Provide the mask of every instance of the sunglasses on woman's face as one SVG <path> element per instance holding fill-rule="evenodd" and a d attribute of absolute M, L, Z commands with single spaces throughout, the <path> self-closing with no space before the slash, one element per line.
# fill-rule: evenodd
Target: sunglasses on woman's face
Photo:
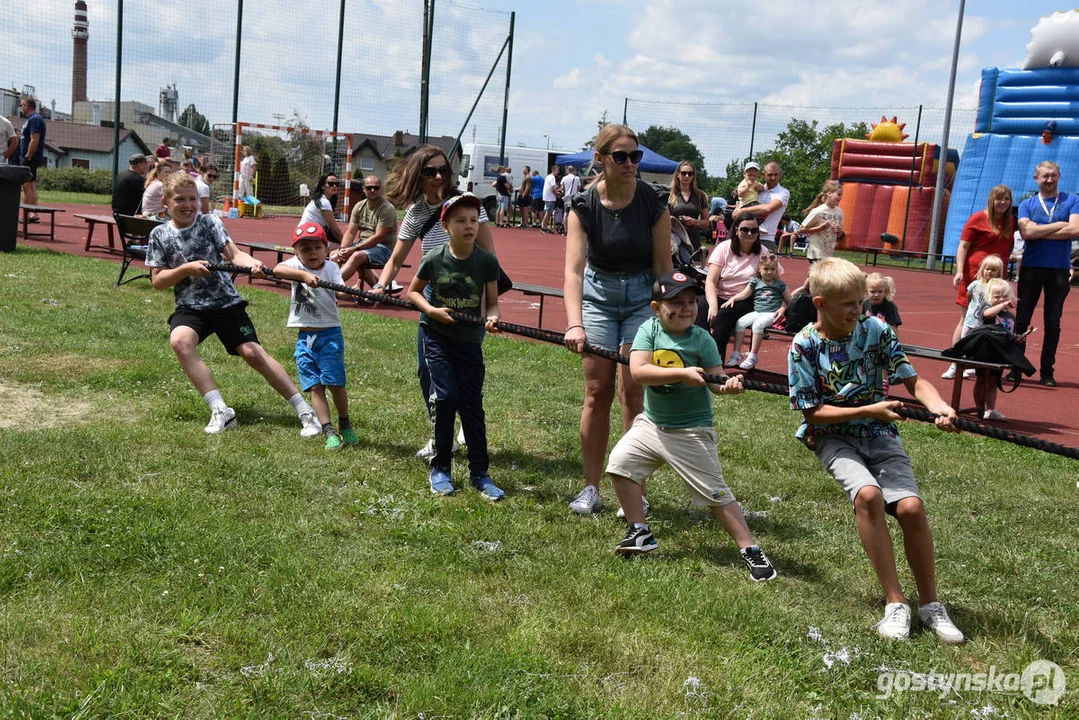
<path fill-rule="evenodd" d="M 421 171 L 421 176 L 425 178 L 432 179 L 439 175 L 444 178 L 448 177 L 451 171 L 451 167 L 448 164 L 436 167 L 430 166 L 423 167 Z"/>
<path fill-rule="evenodd" d="M 679 171 L 679 174 L 684 177 L 692 177 L 696 174 L 695 173 L 694 171 Z"/>
<path fill-rule="evenodd" d="M 210 180 L 217 180 L 220 176 L 216 174 L 207 174 L 207 176 L 206 177 Z"/>
<path fill-rule="evenodd" d="M 742 234 L 747 235 L 757 234 L 759 232 L 759 228 L 755 227 L 751 228 L 745 227 L 740 227 L 738 231 Z"/>
<path fill-rule="evenodd" d="M 335 187 L 337 188 L 344 187 L 344 182 L 340 181 L 333 181 L 331 182 L 327 182 L 326 185 L 328 187 Z"/>
<path fill-rule="evenodd" d="M 615 151 L 608 154 L 616 164 L 620 165 L 624 164 L 629 160 L 635 165 L 640 163 L 643 157 L 643 151 L 639 149 L 631 152 Z"/>

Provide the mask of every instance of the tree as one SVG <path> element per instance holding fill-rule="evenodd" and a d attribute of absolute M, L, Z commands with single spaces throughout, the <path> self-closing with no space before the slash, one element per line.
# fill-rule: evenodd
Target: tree
<path fill-rule="evenodd" d="M 712 192 L 717 181 L 713 178 L 709 177 L 704 167 L 704 158 L 700 151 L 692 140 L 687 134 L 677 128 L 652 125 L 638 135 L 639 144 L 647 147 L 662 156 L 680 163 L 686 161 L 692 163 L 697 171 L 697 186 L 707 192 Z"/>
<path fill-rule="evenodd" d="M 608 118 L 609 111 L 605 109 L 597 121 L 597 135 L 593 135 L 592 138 L 584 143 L 584 149 L 595 149 L 595 141 L 599 131 L 600 130 L 609 123 Z"/>
<path fill-rule="evenodd" d="M 210 125 L 205 117 L 197 111 L 196 107 L 193 103 L 188 105 L 179 117 L 178 124 L 179 124 L 203 135 L 210 135 L 211 130 Z"/>

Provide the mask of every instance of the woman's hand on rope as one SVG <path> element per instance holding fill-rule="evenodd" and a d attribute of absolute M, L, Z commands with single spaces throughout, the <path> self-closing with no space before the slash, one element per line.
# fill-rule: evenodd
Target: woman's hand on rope
<path fill-rule="evenodd" d="M 574 325 L 567 329 L 564 335 L 564 345 L 571 351 L 577 354 L 583 354 L 587 340 L 587 335 L 583 326 L 579 325 Z"/>

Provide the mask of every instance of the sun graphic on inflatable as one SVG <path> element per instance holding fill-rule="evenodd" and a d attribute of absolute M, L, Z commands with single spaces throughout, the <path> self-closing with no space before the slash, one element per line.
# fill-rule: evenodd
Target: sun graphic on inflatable
<path fill-rule="evenodd" d="M 882 142 L 901 142 L 910 136 L 902 131 L 905 127 L 905 123 L 897 123 L 897 117 L 895 116 L 889 120 L 883 115 L 880 122 L 872 125 L 872 131 L 865 134 L 868 140 Z"/>

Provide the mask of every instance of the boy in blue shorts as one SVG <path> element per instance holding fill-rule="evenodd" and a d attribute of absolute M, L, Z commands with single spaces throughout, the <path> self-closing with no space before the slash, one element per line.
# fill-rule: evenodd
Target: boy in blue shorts
<path fill-rule="evenodd" d="M 704 374 L 722 375 L 722 360 L 710 333 L 694 324 L 697 313 L 697 283 L 684 274 L 676 271 L 663 274 L 653 285 L 652 317 L 639 328 L 631 348 L 630 369 L 634 381 L 644 386 L 644 409 L 612 450 L 607 467 L 628 525 L 627 537 L 614 548 L 621 555 L 648 553 L 658 546 L 646 522 L 640 485 L 665 462 L 686 484 L 694 504 L 708 507 L 737 545 L 754 581 L 772 580 L 778 573 L 753 539 L 739 505 L 725 483 L 716 450 L 717 440 L 710 394 L 737 394 L 744 391 L 740 377 L 732 377 L 722 384 L 705 383 Z"/>
<path fill-rule="evenodd" d="M 467 447 L 471 484 L 486 499 L 499 502 L 505 494 L 490 478 L 484 409 L 482 403 L 485 368 L 482 350 L 485 329 L 498 334 L 499 308 L 497 286 L 499 267 L 496 256 L 474 243 L 479 230 L 480 199 L 472 194 L 466 193 L 448 199 L 442 206 L 440 220 L 451 241 L 430 251 L 424 256 L 408 289 L 408 298 L 421 311 L 419 340 L 422 358 L 430 374 L 430 400 L 428 404 L 434 429 L 434 455 L 430 462 L 429 482 L 431 491 L 439 495 L 452 495 L 455 491 L 450 473 L 453 452 L 455 415 L 459 414 Z M 484 325 L 455 323 L 451 310 L 486 319 Z"/>
<path fill-rule="evenodd" d="M 344 345 L 335 291 L 319 287 L 322 282 L 342 284 L 340 268 L 335 262 L 327 260 L 328 240 L 323 227 L 319 223 L 301 223 L 293 232 L 294 257 L 277 265 L 273 271 L 276 276 L 293 281 L 288 326 L 299 330 L 294 356 L 302 390 L 311 392 L 311 400 L 324 436 L 326 450 L 337 450 L 343 445 L 355 445 L 359 440 L 350 424 L 343 351 Z M 328 386 L 339 417 L 340 433 L 332 424 L 326 394 Z"/>
<path fill-rule="evenodd" d="M 955 411 L 943 401 L 934 387 L 917 375 L 891 328 L 882 320 L 861 314 L 867 285 L 864 273 L 851 262 L 837 258 L 825 258 L 811 268 L 808 283 L 819 320 L 801 330 L 792 342 L 788 369 L 791 407 L 803 413 L 803 421 L 796 434 L 818 457 L 826 470 L 837 480 L 853 504 L 859 536 L 886 597 L 885 615 L 875 626 L 882 638 L 901 639 L 909 636 L 912 612 L 901 589 L 885 513 L 895 516 L 902 530 L 904 549 L 918 589 L 920 620 L 946 643 L 958 644 L 966 640 L 937 598 L 933 538 L 911 464 L 899 438 L 896 423 L 900 401 L 886 399 L 884 380 L 901 381 L 912 395 L 937 417 L 935 423 L 941 430 L 955 432 Z"/>

